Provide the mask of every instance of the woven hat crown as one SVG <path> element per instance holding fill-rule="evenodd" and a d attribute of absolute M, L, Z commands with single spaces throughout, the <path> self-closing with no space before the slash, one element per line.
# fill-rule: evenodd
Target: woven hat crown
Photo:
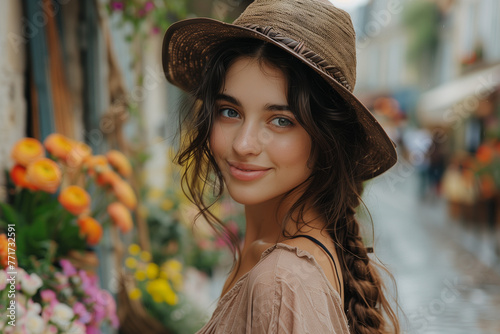
<path fill-rule="evenodd" d="M 367 143 L 361 148 L 360 157 L 356 158 L 357 172 L 360 177 L 366 180 L 381 174 L 395 164 L 397 157 L 395 146 L 377 121 L 370 112 L 353 94 L 356 78 L 356 59 L 355 32 L 349 15 L 344 11 L 335 7 L 328 0 L 254 0 L 232 25 L 208 18 L 197 18 L 182 20 L 170 26 L 164 37 L 162 53 L 163 68 L 167 79 L 173 84 L 188 92 L 194 93 L 199 86 L 207 68 L 206 66 L 213 52 L 222 43 L 240 39 L 256 39 L 273 44 L 301 61 L 324 79 L 334 90 L 339 95 L 334 98 L 343 100 L 356 115 L 363 129 Z"/>
<path fill-rule="evenodd" d="M 287 45 L 302 58 L 312 63 L 322 71 L 331 76 L 352 93 L 356 79 L 356 57 L 355 32 L 349 14 L 326 1 L 308 0 L 285 1 L 267 0 L 256 0 L 234 21 L 234 25 L 253 29 L 270 37 L 274 40 Z"/>

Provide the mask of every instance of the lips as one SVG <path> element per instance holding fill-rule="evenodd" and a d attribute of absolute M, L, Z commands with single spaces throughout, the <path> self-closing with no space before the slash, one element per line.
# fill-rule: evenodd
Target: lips
<path fill-rule="evenodd" d="M 231 176 L 239 180 L 244 181 L 251 181 L 256 180 L 264 176 L 272 168 L 268 168 L 256 165 L 233 162 L 228 162 L 229 167 Z"/>

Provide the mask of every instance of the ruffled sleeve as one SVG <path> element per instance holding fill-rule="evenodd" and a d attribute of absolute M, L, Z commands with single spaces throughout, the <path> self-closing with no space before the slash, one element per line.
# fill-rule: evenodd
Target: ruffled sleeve
<path fill-rule="evenodd" d="M 264 262 L 249 275 L 248 280 L 249 295 L 246 325 L 246 333 L 298 334 L 309 333 L 328 333 L 345 334 L 349 333 L 346 318 L 341 306 L 340 297 L 328 282 L 322 270 L 309 253 L 287 245 L 279 244 Z"/>

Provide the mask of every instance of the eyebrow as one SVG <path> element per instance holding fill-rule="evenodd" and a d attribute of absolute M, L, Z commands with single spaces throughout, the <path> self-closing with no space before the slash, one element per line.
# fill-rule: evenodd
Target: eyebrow
<path fill-rule="evenodd" d="M 216 95 L 215 99 L 218 100 L 224 100 L 235 105 L 239 107 L 242 105 L 240 101 L 234 97 L 229 95 L 220 93 Z M 290 111 L 291 113 L 290 107 L 287 105 L 267 104 L 266 104 L 264 108 L 265 110 L 270 111 Z"/>

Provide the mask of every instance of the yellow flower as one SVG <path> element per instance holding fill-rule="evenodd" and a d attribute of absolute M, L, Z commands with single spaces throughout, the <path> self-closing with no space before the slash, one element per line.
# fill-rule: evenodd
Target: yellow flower
<path fill-rule="evenodd" d="M 170 259 L 164 263 L 165 268 L 167 271 L 168 272 L 178 272 L 182 271 L 182 263 L 179 261 L 174 259 Z"/>
<path fill-rule="evenodd" d="M 146 278 L 146 272 L 142 270 L 139 270 L 135 272 L 135 276 L 134 274 L 136 280 L 140 281 L 144 281 Z"/>
<path fill-rule="evenodd" d="M 170 305 L 175 305 L 178 301 L 177 295 L 175 293 L 172 289 L 170 285 L 167 280 L 161 279 L 156 279 L 151 281 L 147 284 L 146 289 L 150 295 L 151 295 L 155 302 L 165 302 Z"/>
<path fill-rule="evenodd" d="M 183 277 L 181 274 L 177 274 L 170 278 L 171 281 L 174 287 L 177 291 L 182 290 L 183 286 Z"/>
<path fill-rule="evenodd" d="M 140 255 L 141 260 L 143 260 L 145 262 L 149 262 L 151 259 L 151 255 L 150 253 L 146 251 L 142 251 Z"/>
<path fill-rule="evenodd" d="M 140 246 L 136 244 L 131 244 L 128 249 L 129 253 L 132 255 L 138 255 L 140 252 Z"/>
<path fill-rule="evenodd" d="M 147 197 L 151 200 L 157 200 L 161 198 L 163 194 L 162 190 L 156 188 L 152 188 L 148 193 Z"/>
<path fill-rule="evenodd" d="M 142 294 L 140 290 L 137 288 L 133 288 L 129 293 L 129 298 L 132 300 L 136 300 L 140 298 L 141 298 Z"/>
<path fill-rule="evenodd" d="M 166 199 L 162 201 L 161 206 L 162 210 L 166 211 L 170 211 L 174 206 L 174 202 L 173 201 L 169 199 Z"/>
<path fill-rule="evenodd" d="M 128 268 L 133 269 L 135 269 L 137 266 L 137 260 L 135 258 L 129 257 L 125 260 L 125 264 Z"/>
<path fill-rule="evenodd" d="M 149 279 L 154 279 L 158 277 L 159 269 L 158 265 L 154 263 L 149 263 L 146 268 L 146 274 Z"/>
<path fill-rule="evenodd" d="M 162 266 L 162 275 L 160 276 L 167 278 L 171 281 L 174 286 L 176 290 L 178 290 L 182 289 L 183 281 L 183 277 L 181 273 L 182 269 L 182 263 L 177 260 L 173 259 L 166 261 Z"/>
<path fill-rule="evenodd" d="M 167 291 L 165 297 L 164 297 L 167 304 L 172 305 L 176 305 L 178 302 L 178 298 L 174 291 L 170 289 L 171 290 Z"/>

